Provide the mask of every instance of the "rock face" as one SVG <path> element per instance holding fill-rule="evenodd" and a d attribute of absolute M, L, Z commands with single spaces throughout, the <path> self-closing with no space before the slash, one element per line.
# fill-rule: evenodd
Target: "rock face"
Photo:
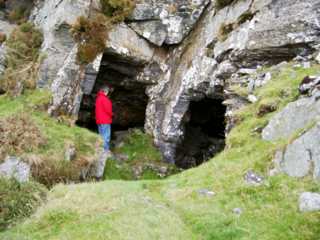
<path fill-rule="evenodd" d="M 42 47 L 42 51 L 46 57 L 40 68 L 40 76 L 38 82 L 38 87 L 50 87 L 53 94 L 53 103 L 48 112 L 56 116 L 61 113 L 66 114 L 77 115 L 78 113 L 83 92 L 90 88 L 90 83 L 94 83 L 98 70 L 96 61 L 100 66 L 101 55 L 94 63 L 89 65 L 85 68 L 81 68 L 76 62 L 77 47 L 71 36 L 70 31 L 71 25 L 74 24 L 79 16 L 88 16 L 91 7 L 95 2 L 83 0 L 67 1 L 54 0 L 52 1 L 39 1 L 35 7 L 32 14 L 31 19 L 44 33 L 44 42 Z M 82 86 L 87 86 L 83 90 Z"/>
<path fill-rule="evenodd" d="M 274 171 L 282 171 L 293 177 L 303 177 L 312 174 L 315 180 L 320 178 L 320 97 L 320 92 L 318 88 L 319 84 L 319 78 L 315 77 L 305 77 L 299 87 L 300 93 L 307 95 L 296 101 L 288 104 L 282 111 L 275 115 L 264 129 L 261 136 L 266 140 L 273 141 L 281 139 L 287 139 L 294 136 L 298 131 L 302 132 L 294 141 L 290 142 L 284 150 L 280 150 L 276 153 L 274 162 L 276 163 L 277 167 Z"/>
<path fill-rule="evenodd" d="M 302 177 L 306 176 L 311 173 L 315 179 L 320 179 L 320 126 L 318 122 L 318 124 L 306 132 L 301 136 L 288 145 L 284 151 L 279 151 L 277 154 L 277 160 L 276 160 L 279 164 L 281 170 L 291 176 L 296 177 Z"/>
<path fill-rule="evenodd" d="M 272 119 L 264 130 L 263 129 L 262 135 L 263 139 L 268 140 L 278 140 L 282 138 L 285 139 L 291 136 L 296 132 L 304 128 L 309 124 L 313 122 L 318 120 L 320 116 L 320 100 L 319 102 L 316 95 L 310 98 L 302 98 L 295 102 L 291 103 L 286 106 L 284 110 L 279 113 L 274 117 Z"/>
<path fill-rule="evenodd" d="M 0 176 L 3 177 L 9 178 L 13 178 L 20 182 L 25 182 L 29 180 L 30 174 L 30 166 L 22 161 L 21 159 L 14 157 L 7 157 L 4 162 L 0 166 Z"/>
<path fill-rule="evenodd" d="M 152 0 L 140 0 L 136 5 L 136 7 L 130 19 L 134 21 L 130 25 L 138 34 L 147 39 L 152 43 L 158 46 L 162 46 L 164 44 L 179 44 L 193 28 L 195 24 L 201 15 L 204 9 L 209 2 L 209 0 L 199 0 L 195 1 L 181 0 L 176 1 L 172 0 L 162 0 L 158 1 Z"/>
<path fill-rule="evenodd" d="M 320 194 L 316 193 L 307 192 L 300 194 L 299 203 L 299 210 L 302 212 L 307 212 L 320 211 Z"/>
<path fill-rule="evenodd" d="M 229 77 L 241 67 L 255 66 L 265 63 L 276 63 L 293 58 L 298 54 L 309 54 L 319 44 L 317 21 L 318 17 L 317 12 L 318 1 L 311 1 L 304 3 L 297 1 L 239 1 L 217 12 L 211 4 L 207 9 L 196 28 L 189 37 L 185 39 L 182 45 L 172 51 L 168 63 L 168 69 L 163 75 L 158 84 L 148 89 L 149 101 L 147 113 L 146 129 L 155 136 L 156 142 L 167 160 L 173 162 L 176 155 L 176 147 L 184 135 L 185 115 L 192 100 L 199 101 L 205 97 L 216 98 L 224 98 L 223 89 L 227 90 L 230 85 Z M 232 25 L 234 29 L 227 35 L 225 25 Z"/>
<path fill-rule="evenodd" d="M 210 98 L 221 116 L 212 127 L 221 129 L 225 114 L 227 121 L 226 130 L 207 135 L 200 129 L 207 125 L 196 120 L 196 127 L 205 140 L 206 149 L 220 149 L 219 140 L 224 140 L 224 132 L 228 132 L 234 124 L 232 114 L 234 110 L 248 103 L 248 99 L 244 99 L 232 93 L 231 87 L 242 82 L 244 77 L 256 71 L 257 67 L 264 64 L 277 64 L 299 56 L 303 58 L 318 50 L 320 45 L 319 30 L 319 0 L 304 1 L 296 0 L 275 1 L 271 0 L 248 0 L 236 1 L 232 4 L 221 9 L 216 9 L 214 1 L 202 0 L 191 1 L 183 0 L 176 1 L 168 0 L 139 0 L 128 22 L 116 26 L 112 32 L 103 56 L 99 56 L 93 64 L 81 69 L 75 62 L 76 46 L 69 33 L 70 24 L 74 23 L 79 15 L 88 15 L 91 1 L 78 0 L 72 1 L 53 0 L 55 1 L 40 1 L 33 12 L 33 21 L 44 31 L 45 39 L 42 50 L 49 55 L 41 67 L 39 86 L 50 86 L 53 93 L 53 104 L 49 111 L 57 115 L 62 112 L 79 116 L 81 122 L 91 121 L 95 94 L 101 85 L 112 84 L 115 90 L 113 97 L 117 111 L 115 122 L 119 129 L 144 124 L 145 130 L 153 136 L 166 161 L 175 163 L 179 157 L 181 162 L 197 162 L 197 152 L 202 151 L 203 145 L 190 153 L 179 153 L 190 132 L 194 131 L 192 109 L 193 104 L 205 102 Z M 265 129 L 263 135 L 265 139 L 275 139 L 282 135 L 287 136 L 292 129 L 298 129 L 318 114 L 319 107 L 315 99 L 301 99 L 296 105 L 287 108 L 288 113 L 296 112 L 301 115 L 301 120 L 290 123 L 273 132 L 271 127 Z M 256 87 L 264 84 L 271 78 L 268 74 L 254 79 L 245 78 L 251 85 L 251 91 Z M 222 103 L 228 106 L 222 111 Z M 204 107 L 202 111 L 213 113 Z M 277 125 L 275 120 L 270 125 Z M 132 120 L 139 119 L 138 123 Z"/>

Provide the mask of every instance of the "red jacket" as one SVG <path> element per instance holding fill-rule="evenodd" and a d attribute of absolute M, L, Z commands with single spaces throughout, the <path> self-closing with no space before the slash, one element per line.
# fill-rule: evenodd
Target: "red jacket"
<path fill-rule="evenodd" d="M 96 105 L 95 109 L 96 121 L 97 124 L 111 124 L 112 122 L 112 118 L 113 114 L 112 109 L 112 104 L 111 100 L 107 97 L 103 91 L 99 91 L 96 100 Z"/>

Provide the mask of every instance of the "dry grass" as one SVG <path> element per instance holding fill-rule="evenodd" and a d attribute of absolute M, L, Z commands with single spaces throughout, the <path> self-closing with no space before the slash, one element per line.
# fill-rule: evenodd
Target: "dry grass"
<path fill-rule="evenodd" d="M 36 150 L 40 147 L 46 144 L 46 139 L 41 132 L 34 122 L 27 114 L 23 113 L 19 113 L 0 120 L 0 159 L 4 159 L 5 156 L 9 154 L 20 154 Z"/>
<path fill-rule="evenodd" d="M 38 30 L 30 23 L 24 23 L 16 28 L 9 37 L 6 42 L 7 50 L 6 59 L 6 63 L 7 67 L 3 75 L 0 80 L 0 87 L 6 91 L 9 95 L 13 96 L 17 96 L 21 94 L 25 88 L 31 89 L 35 88 L 37 79 L 39 66 L 41 61 L 39 57 L 39 50 L 41 46 L 43 39 L 42 33 Z"/>

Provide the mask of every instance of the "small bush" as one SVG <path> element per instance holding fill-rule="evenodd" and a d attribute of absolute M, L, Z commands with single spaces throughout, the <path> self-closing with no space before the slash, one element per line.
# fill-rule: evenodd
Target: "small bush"
<path fill-rule="evenodd" d="M 26 114 L 20 113 L 0 120 L 0 159 L 3 159 L 6 155 L 11 154 L 22 154 L 26 152 L 35 151 L 46 143 L 46 138 L 42 134 L 39 128 L 35 124 L 33 120 Z"/>
<path fill-rule="evenodd" d="M 6 42 L 7 48 L 6 62 L 7 68 L 4 73 L 4 74 L 0 80 L 0 88 L 1 88 L 8 92 L 9 95 L 13 96 L 17 96 L 21 94 L 24 88 L 28 88 L 31 89 L 35 88 L 39 65 L 39 50 L 42 44 L 43 40 L 43 36 L 41 32 L 35 28 L 33 24 L 29 23 L 24 23 L 16 28 L 9 37 Z"/>
<path fill-rule="evenodd" d="M 18 220 L 22 218 L 30 216 L 34 211 L 41 203 L 45 199 L 46 193 L 46 189 L 41 185 L 37 183 L 31 182 L 24 183 L 20 183 L 13 179 L 9 180 L 8 179 L 0 178 L 0 231 L 13 224 Z"/>
<path fill-rule="evenodd" d="M 106 47 L 107 32 L 108 28 L 106 16 L 99 14 L 94 19 L 89 19 L 83 16 L 79 17 L 76 22 L 72 27 L 71 32 L 75 41 L 79 44 L 77 58 L 79 64 L 87 64 L 91 62 L 95 59 L 97 55 L 103 52 Z"/>

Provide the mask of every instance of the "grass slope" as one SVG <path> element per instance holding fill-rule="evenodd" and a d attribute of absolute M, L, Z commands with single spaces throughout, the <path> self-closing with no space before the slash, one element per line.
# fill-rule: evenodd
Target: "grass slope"
<path fill-rule="evenodd" d="M 247 170 L 252 169 L 266 176 L 275 149 L 283 146 L 286 142 L 281 142 L 272 144 L 261 140 L 260 136 L 252 130 L 258 127 L 264 126 L 273 113 L 260 117 L 256 114 L 261 106 L 266 101 L 270 102 L 277 101 L 278 111 L 297 97 L 297 87 L 302 78 L 307 75 L 320 74 L 320 66 L 314 66 L 309 69 L 294 69 L 289 66 L 278 72 L 273 72 L 273 78 L 268 85 L 260 89 L 255 93 L 261 100 L 239 111 L 240 124 L 232 130 L 227 140 L 229 147 L 222 153 L 207 163 L 199 167 L 161 181 L 141 181 L 137 182 L 109 181 L 76 185 L 58 185 L 50 192 L 48 203 L 41 207 L 37 213 L 23 224 L 0 234 L 0 239 L 113 239 L 197 239 L 224 240 L 228 239 L 291 240 L 318 240 L 320 235 L 320 213 L 300 213 L 297 208 L 298 195 L 304 191 L 320 191 L 320 184 L 312 181 L 311 177 L 296 179 L 281 175 L 266 178 L 265 184 L 258 187 L 252 187 L 244 184 L 243 177 Z M 216 195 L 212 197 L 200 196 L 197 191 L 204 188 L 214 191 Z M 243 212 L 239 217 L 232 212 L 233 208 L 241 208 Z"/>

